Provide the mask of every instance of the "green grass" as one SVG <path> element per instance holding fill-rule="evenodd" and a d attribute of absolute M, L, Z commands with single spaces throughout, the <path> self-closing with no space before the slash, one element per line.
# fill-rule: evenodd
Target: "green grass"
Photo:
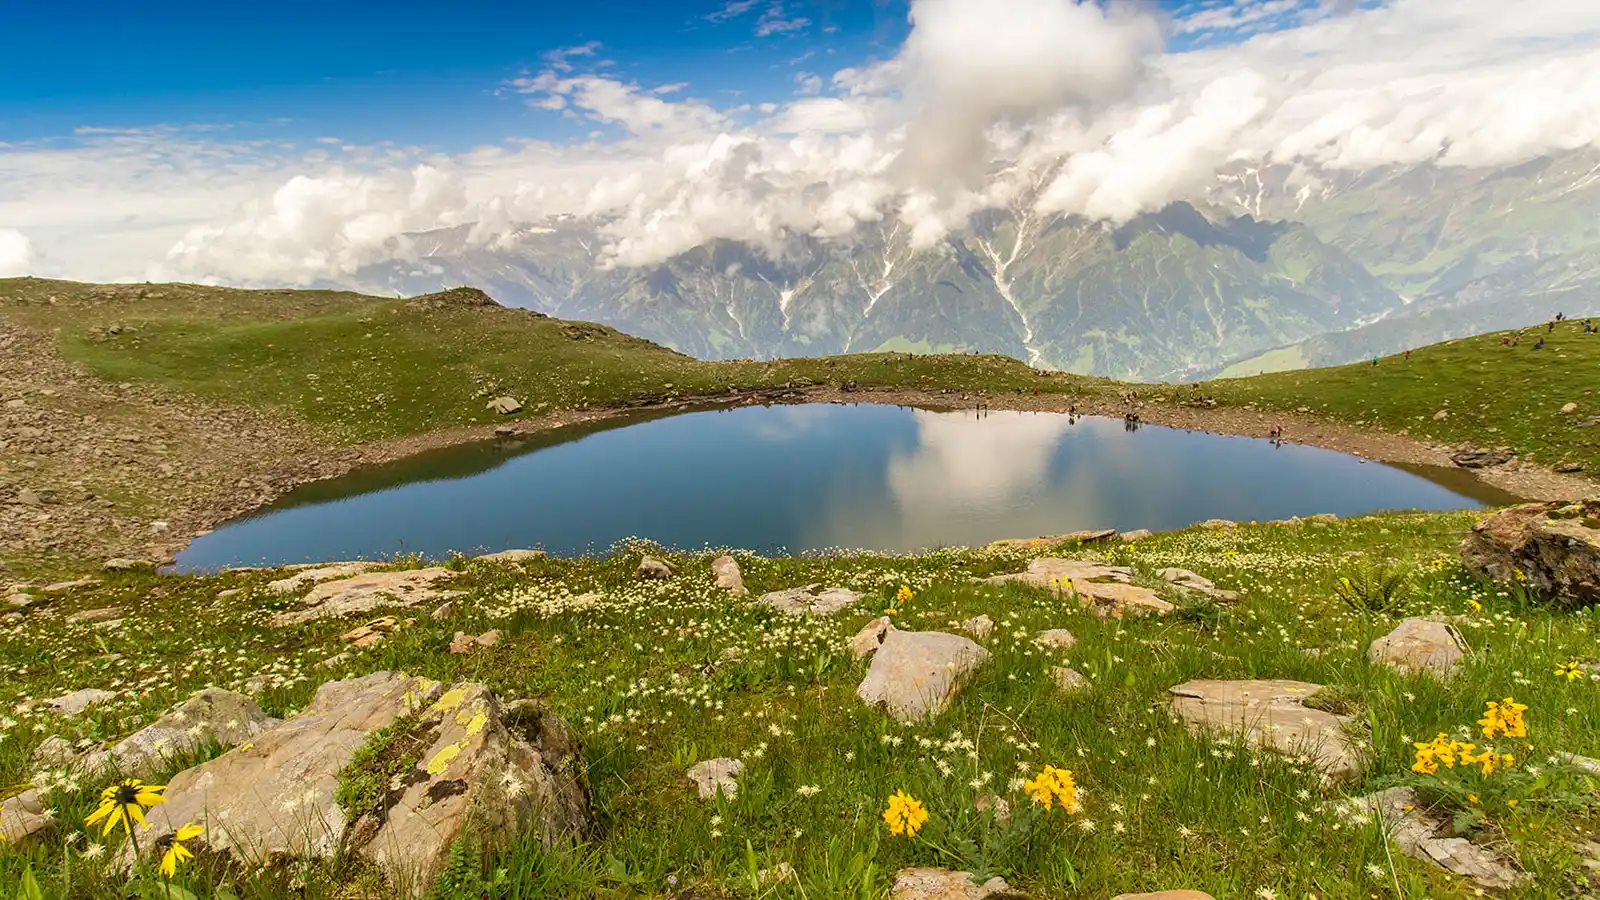
<path fill-rule="evenodd" d="M 1548 333 L 1544 326 L 1529 327 L 1519 347 L 1501 346 L 1502 332 L 1451 341 L 1384 358 L 1374 367 L 1372 362 L 1206 383 L 1205 389 L 1227 405 L 1286 410 L 1303 409 L 1319 417 L 1453 445 L 1512 446 L 1528 460 L 1548 465 L 1575 462 L 1600 472 L 1600 428 L 1579 426 L 1600 413 L 1600 335 L 1584 335 L 1579 324 L 1567 321 Z M 1568 403 L 1576 403 L 1576 411 L 1566 415 L 1560 411 Z M 1543 335 L 1546 347 L 1536 351 L 1531 346 Z M 1444 420 L 1433 419 L 1441 409 L 1449 412 Z"/>
<path fill-rule="evenodd" d="M 81 830 L 101 783 L 62 781 L 26 761 L 46 736 L 105 741 L 127 734 L 205 684 L 237 688 L 256 678 L 265 710 L 283 716 L 306 704 L 320 681 L 381 670 L 487 683 L 501 698 L 542 697 L 579 731 L 593 792 L 594 836 L 575 853 L 552 857 L 527 840 L 485 859 L 470 897 L 677 897 L 673 884 L 711 898 L 883 898 L 893 871 L 908 865 L 975 867 L 1001 875 L 1040 899 L 1104 898 L 1125 891 L 1196 887 L 1223 899 L 1267 896 L 1362 900 L 1391 897 L 1471 898 L 1470 886 L 1385 848 L 1374 827 L 1351 827 L 1331 811 L 1338 799 L 1407 779 L 1411 743 L 1477 720 L 1487 699 L 1512 695 L 1528 705 L 1529 737 L 1515 746 L 1525 767 L 1561 750 L 1600 756 L 1600 683 L 1555 678 L 1558 663 L 1593 655 L 1600 614 L 1556 611 L 1468 581 L 1455 556 L 1471 513 L 1385 515 L 1301 528 L 1250 525 L 1228 533 L 1193 529 L 1101 552 L 1149 579 L 1162 566 L 1190 567 L 1243 597 L 1197 616 L 1100 621 L 1042 590 L 971 583 L 970 576 L 1021 570 L 1030 554 L 1016 549 L 943 551 L 904 557 L 740 558 L 753 593 L 814 582 L 852 586 L 868 598 L 836 619 L 789 620 L 712 588 L 708 555 L 671 557 L 680 575 L 668 583 L 635 580 L 636 547 L 606 557 L 533 562 L 525 569 L 466 562 L 453 614 L 441 622 L 411 611 L 418 623 L 328 671 L 315 666 L 340 650 L 345 620 L 280 631 L 263 625 L 268 613 L 295 601 L 264 593 L 270 572 L 214 576 L 112 575 L 0 629 L 0 785 L 48 784 L 56 822 L 27 847 L 0 847 L 0 893 L 13 890 L 30 866 L 46 897 L 161 896 L 107 879 L 99 837 Z M 1203 678 L 1286 677 L 1329 685 L 1324 703 L 1353 714 L 1373 756 L 1361 783 L 1327 790 L 1306 764 L 1189 733 L 1165 711 L 1167 687 Z M 851 660 L 842 644 L 904 584 L 917 593 L 900 615 L 905 628 L 946 630 L 979 613 L 999 623 L 986 645 L 994 654 L 942 715 L 924 725 L 898 726 L 854 697 L 867 664 Z M 1449 686 L 1371 665 L 1366 648 L 1393 620 L 1356 614 L 1333 596 L 1354 555 L 1409 565 L 1403 613 L 1457 615 L 1474 654 Z M 1491 818 L 1484 835 L 1516 855 L 1537 879 L 1513 897 L 1567 897 L 1578 864 L 1567 848 L 1598 825 L 1592 811 L 1527 803 Z M 341 861 L 256 870 L 194 864 L 178 880 L 196 895 L 258 900 L 388 897 L 372 870 Z M 1087 792 L 1082 813 L 1048 812 L 1023 836 L 973 811 L 979 795 L 996 795 L 1027 809 L 1014 780 L 1047 764 L 1070 769 Z M 692 763 L 718 755 L 745 760 L 738 800 L 701 802 L 683 775 Z M 888 793 L 902 789 L 927 804 L 931 819 L 920 839 L 890 836 L 880 818 Z M 118 699 L 76 720 L 62 720 L 34 703 L 63 691 L 94 686 L 118 691 Z M 68 612 L 112 604 L 129 611 L 122 625 L 100 630 L 63 623 Z M 452 633 L 503 630 L 501 645 L 460 657 L 446 652 Z M 1092 681 L 1084 694 L 1056 694 L 1048 676 L 1053 665 L 1072 665 Z M 1081 642 L 1066 651 L 1039 651 L 1031 634 L 1066 626 Z M 755 873 L 791 865 L 794 879 L 764 885 Z M 387 751 L 368 754 L 374 770 L 389 770 Z M 740 657 L 704 674 L 730 648 Z M 245 590 L 219 602 L 221 588 Z M 593 590 L 599 603 L 573 602 Z"/>

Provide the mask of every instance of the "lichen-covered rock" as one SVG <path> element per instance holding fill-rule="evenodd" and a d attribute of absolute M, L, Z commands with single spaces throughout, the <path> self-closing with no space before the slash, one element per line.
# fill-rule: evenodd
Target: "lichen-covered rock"
<path fill-rule="evenodd" d="M 1434 864 L 1485 889 L 1501 891 L 1512 889 L 1527 882 L 1527 877 L 1502 855 L 1491 849 L 1460 837 L 1451 837 L 1449 819 L 1424 809 L 1415 793 L 1411 788 L 1396 787 L 1346 801 L 1339 809 L 1345 820 L 1357 823 L 1379 823 L 1397 847 L 1408 856 Z"/>
<path fill-rule="evenodd" d="M 1206 730 L 1241 734 L 1252 744 L 1287 754 L 1306 754 L 1334 780 L 1352 780 L 1360 774 L 1361 760 L 1345 730 L 1349 718 L 1305 706 L 1303 701 L 1323 687 L 1316 684 L 1286 680 L 1195 680 L 1170 688 L 1174 711 L 1195 731 Z"/>
<path fill-rule="evenodd" d="M 896 719 L 903 722 L 914 722 L 936 714 L 944 709 L 963 677 L 987 661 L 990 654 L 974 642 L 961 636 L 936 632 L 912 632 L 893 630 L 886 634 L 865 678 L 858 687 L 858 695 L 868 706 L 882 706 Z"/>
<path fill-rule="evenodd" d="M 712 562 L 712 570 L 714 578 L 714 582 L 717 587 L 726 591 L 732 596 L 743 597 L 748 595 L 748 591 L 743 582 L 740 568 L 737 561 L 733 557 L 724 555 L 719 557 Z"/>
<path fill-rule="evenodd" d="M 1089 608 L 1102 618 L 1136 614 L 1164 614 L 1176 608 L 1151 589 L 1132 584 L 1132 570 L 1125 567 L 1109 566 L 1089 561 L 1042 557 L 1031 561 L 1024 572 L 989 577 L 981 580 L 990 583 L 1018 582 L 1063 593 L 1073 592 L 1084 607 Z"/>
<path fill-rule="evenodd" d="M 1388 634 L 1375 640 L 1369 648 L 1369 656 L 1374 663 L 1388 665 L 1403 671 L 1416 673 L 1428 672 L 1442 679 L 1451 675 L 1465 656 L 1466 647 L 1457 629 L 1447 621 L 1429 618 L 1407 618 Z"/>
<path fill-rule="evenodd" d="M 1501 582 L 1525 580 L 1528 586 L 1568 607 L 1579 607 L 1600 602 L 1600 498 L 1578 503 L 1530 503 L 1506 509 L 1479 520 L 1461 546 L 1462 563 L 1472 573 Z"/>
<path fill-rule="evenodd" d="M 819 585 L 813 584 L 805 586 L 767 593 L 761 597 L 758 603 L 782 613 L 794 616 L 812 615 L 825 617 L 835 615 L 860 601 L 860 595 L 848 589 L 836 587 L 823 588 Z"/>

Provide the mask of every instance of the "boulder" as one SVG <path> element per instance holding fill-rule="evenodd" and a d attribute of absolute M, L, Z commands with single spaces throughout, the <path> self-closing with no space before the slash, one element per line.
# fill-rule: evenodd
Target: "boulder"
<path fill-rule="evenodd" d="M 971 640 L 957 635 L 935 632 L 912 632 L 893 630 L 886 634 L 865 678 L 858 687 L 858 697 L 868 705 L 885 707 L 890 715 L 902 722 L 915 722 L 936 714 L 944 709 L 963 677 L 987 661 L 990 654 Z"/>
<path fill-rule="evenodd" d="M 985 638 L 992 634 L 995 626 L 994 620 L 986 615 L 980 615 L 963 621 L 960 626 L 962 630 L 978 638 Z"/>
<path fill-rule="evenodd" d="M 743 582 L 740 568 L 737 562 L 732 556 L 723 555 L 714 560 L 711 565 L 715 586 L 726 591 L 730 594 L 737 597 L 743 597 L 748 595 L 748 591 Z"/>
<path fill-rule="evenodd" d="M 62 716 L 77 716 L 93 706 L 101 705 L 115 698 L 116 694 L 110 691 L 94 688 L 84 688 L 45 701 L 46 705 Z"/>
<path fill-rule="evenodd" d="M 854 659 L 860 659 L 870 655 L 877 651 L 888 634 L 896 630 L 889 617 L 885 616 L 873 620 L 861 629 L 848 643 Z"/>
<path fill-rule="evenodd" d="M 47 594 L 64 593 L 82 588 L 91 587 L 101 584 L 100 579 L 92 576 L 45 585 L 41 590 Z"/>
<path fill-rule="evenodd" d="M 834 615 L 859 602 L 860 595 L 847 589 L 835 587 L 825 588 L 813 584 L 807 586 L 766 593 L 757 603 L 791 616 L 817 615 L 825 617 Z"/>
<path fill-rule="evenodd" d="M 1002 878 L 994 877 L 980 884 L 974 883 L 972 873 L 932 868 L 907 868 L 897 872 L 889 893 L 889 900 L 1001 900 L 1005 898 L 1022 898 Z"/>
<path fill-rule="evenodd" d="M 587 790 L 575 740 L 563 721 L 545 711 L 530 727 L 526 713 L 507 714 L 482 684 L 458 684 L 443 692 L 437 682 L 383 672 L 323 685 L 303 713 L 260 732 L 252 741 L 174 777 L 166 790 L 167 802 L 148 811 L 150 846 L 158 846 L 190 820 L 208 829 L 200 840 L 209 849 L 261 866 L 278 857 L 329 858 L 339 853 L 355 853 L 379 865 L 401 896 L 416 896 L 427 889 L 447 861 L 451 844 L 465 834 L 486 843 L 504 842 L 531 831 L 548 847 L 579 835 L 587 826 Z M 343 772 L 374 731 L 392 725 L 408 713 L 416 713 L 392 744 L 416 753 L 417 761 L 370 798 L 371 808 L 342 809 L 335 798 Z M 131 861 L 125 846 L 119 861 L 125 866 Z"/>
<path fill-rule="evenodd" d="M 1090 684 L 1087 678 L 1079 672 L 1069 667 L 1053 667 L 1052 672 L 1052 681 L 1058 690 L 1065 693 L 1074 693 L 1088 688 Z"/>
<path fill-rule="evenodd" d="M 1449 818 L 1425 809 L 1412 788 L 1394 787 L 1372 794 L 1347 800 L 1337 809 L 1347 821 L 1360 824 L 1378 823 L 1398 848 L 1408 856 L 1434 864 L 1485 889 L 1499 891 L 1511 890 L 1527 882 L 1529 877 L 1519 871 L 1504 857 L 1493 850 L 1462 837 L 1447 837 L 1452 831 Z"/>
<path fill-rule="evenodd" d="M 980 580 L 990 583 L 1018 582 L 1063 593 L 1070 591 L 1076 594 L 1081 605 L 1092 610 L 1100 617 L 1119 617 L 1130 614 L 1162 614 L 1172 611 L 1174 607 L 1153 590 L 1132 584 L 1132 570 L 1126 567 L 1110 566 L 1088 561 L 1041 557 L 1031 561 L 1024 572 L 990 577 Z"/>
<path fill-rule="evenodd" d="M 1072 647 L 1077 643 L 1077 639 L 1066 629 L 1048 629 L 1037 634 L 1034 638 L 1034 643 L 1041 647 L 1051 649 L 1064 649 Z"/>
<path fill-rule="evenodd" d="M 1238 523 L 1234 521 L 1225 519 L 1209 519 L 1200 523 L 1200 527 L 1209 530 L 1232 530 L 1238 528 Z"/>
<path fill-rule="evenodd" d="M 1121 533 L 1119 537 L 1122 542 L 1128 543 L 1132 543 L 1144 540 L 1153 536 L 1152 532 L 1146 529 L 1137 529 Z"/>
<path fill-rule="evenodd" d="M 369 573 L 318 583 L 300 602 L 304 609 L 280 612 L 269 619 L 269 624 L 278 627 L 292 626 L 327 617 L 336 617 L 369 612 L 381 607 L 409 607 L 457 596 L 462 592 L 443 592 L 435 586 L 440 582 L 453 578 L 456 573 L 443 567 L 431 567 L 424 569 Z"/>
<path fill-rule="evenodd" d="M 548 557 L 547 551 L 536 549 L 509 549 L 501 551 L 477 556 L 476 560 L 481 561 L 511 563 L 520 563 Z"/>
<path fill-rule="evenodd" d="M 1502 447 L 1491 449 L 1475 447 L 1471 445 L 1464 445 L 1451 454 L 1451 459 L 1457 466 L 1465 468 L 1485 468 L 1505 464 L 1515 457 L 1515 451 L 1509 447 Z"/>
<path fill-rule="evenodd" d="M 28 607 L 34 602 L 34 598 L 29 594 L 18 591 L 9 594 L 6 598 L 6 603 L 10 606 L 18 609 Z"/>
<path fill-rule="evenodd" d="M 277 719 L 267 716 L 253 700 L 237 692 L 208 688 L 197 692 L 174 707 L 154 722 L 113 746 L 107 756 L 124 775 L 139 775 L 158 769 L 168 761 L 194 752 L 212 740 L 223 747 L 232 747 L 246 742 L 279 723 Z M 97 770 L 100 760 L 92 753 L 85 761 L 92 772 Z"/>
<path fill-rule="evenodd" d="M 1520 572 L 1530 587 L 1555 599 L 1560 605 L 1575 608 L 1600 602 L 1600 498 L 1578 503 L 1532 503 L 1507 508 L 1478 521 L 1460 547 L 1463 564 L 1472 574 L 1508 583 Z"/>
<path fill-rule="evenodd" d="M 18 844 L 44 828 L 51 822 L 49 811 L 38 789 L 29 789 L 0 803 L 0 843 Z"/>
<path fill-rule="evenodd" d="M 78 761 L 79 752 L 71 742 L 59 736 L 49 736 L 35 747 L 29 758 L 31 765 L 41 768 L 54 768 L 69 767 Z"/>
<path fill-rule="evenodd" d="M 672 568 L 662 561 L 648 555 L 643 557 L 636 571 L 636 576 L 645 579 L 667 580 L 672 578 L 674 574 Z"/>
<path fill-rule="evenodd" d="M 1323 687 L 1316 684 L 1286 680 L 1195 680 L 1170 688 L 1174 711 L 1194 731 L 1217 731 L 1242 734 L 1250 744 L 1288 754 L 1306 754 L 1334 780 L 1352 780 L 1359 775 L 1361 763 L 1354 744 L 1344 732 L 1350 718 L 1303 706 L 1303 701 Z"/>
<path fill-rule="evenodd" d="M 101 567 L 107 572 L 126 572 L 152 568 L 152 565 L 148 562 L 124 558 L 112 558 L 106 560 Z"/>
<path fill-rule="evenodd" d="M 1447 621 L 1431 618 L 1407 618 L 1388 634 L 1374 641 L 1369 648 L 1369 657 L 1374 663 L 1388 665 L 1403 671 L 1415 673 L 1429 672 L 1440 678 L 1449 677 L 1465 656 L 1466 647 L 1457 629 Z"/>
<path fill-rule="evenodd" d="M 507 396 L 504 396 L 493 399 L 487 406 L 490 410 L 503 415 L 514 414 L 520 412 L 523 408 L 521 403 L 513 397 Z"/>
<path fill-rule="evenodd" d="M 741 760 L 728 758 L 716 758 L 697 763 L 688 770 L 687 778 L 696 785 L 699 798 L 703 800 L 713 799 L 719 791 L 728 800 L 735 799 L 738 791 L 737 778 L 745 766 Z"/>

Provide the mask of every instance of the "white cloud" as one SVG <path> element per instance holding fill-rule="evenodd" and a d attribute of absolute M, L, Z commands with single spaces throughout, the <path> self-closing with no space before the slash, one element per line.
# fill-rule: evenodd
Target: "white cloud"
<path fill-rule="evenodd" d="M 79 278 L 142 277 L 155 261 L 161 274 L 247 283 L 300 282 L 343 275 L 375 260 L 424 253 L 405 234 L 470 222 L 479 242 L 507 241 L 519 223 L 565 212 L 607 216 L 605 258 L 624 266 L 653 263 L 713 238 L 747 239 L 778 255 L 793 235 L 844 237 L 861 224 L 899 219 L 925 244 L 985 208 L 1028 201 L 1036 184 L 1040 210 L 1120 220 L 1199 191 L 1232 161 L 1293 163 L 1306 170 L 1422 163 L 1493 167 L 1600 141 L 1600 5 L 1551 0 L 1395 0 L 1375 6 L 1372 0 L 1237 0 L 1167 23 L 1141 5 L 1045 0 L 912 0 L 910 38 L 891 57 L 815 79 L 801 75 L 789 103 L 721 109 L 675 84 L 645 85 L 601 73 L 594 43 L 551 52 L 543 70 L 510 83 L 532 107 L 603 127 L 571 145 L 521 140 L 452 155 L 391 146 L 243 141 L 223 132 L 155 130 L 84 133 L 68 141 L 0 147 L 0 221 L 27 227 L 36 267 Z M 1162 31 L 1192 35 L 1251 35 L 1240 43 L 1181 53 L 1159 51 Z M 733 2 L 712 15 L 753 13 L 793 22 L 779 4 Z"/>
<path fill-rule="evenodd" d="M 31 270 L 32 247 L 28 237 L 16 229 L 0 228 L 0 277 L 10 277 L 30 274 Z"/>
<path fill-rule="evenodd" d="M 773 0 L 758 20 L 755 32 L 758 37 L 763 37 L 800 31 L 809 26 L 811 22 L 808 18 L 788 15 L 782 0 Z"/>

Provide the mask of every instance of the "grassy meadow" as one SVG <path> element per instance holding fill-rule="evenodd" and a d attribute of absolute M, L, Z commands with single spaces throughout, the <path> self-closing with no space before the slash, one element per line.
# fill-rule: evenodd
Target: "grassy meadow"
<path fill-rule="evenodd" d="M 1487 701 L 1512 696 L 1526 705 L 1527 736 L 1494 741 L 1518 762 L 1477 783 L 1471 804 L 1444 790 L 1427 794 L 1475 824 L 1474 839 L 1506 850 L 1534 877 L 1510 896 L 1553 900 L 1583 895 L 1584 871 L 1572 846 L 1600 829 L 1593 789 L 1548 760 L 1561 751 L 1600 756 L 1600 681 L 1557 676 L 1558 666 L 1594 657 L 1600 612 L 1553 612 L 1535 597 L 1470 582 L 1455 551 L 1472 513 L 1382 515 L 1338 522 L 1185 531 L 1070 553 L 1131 565 L 1147 585 L 1162 566 L 1185 566 L 1242 595 L 1234 604 L 1188 600 L 1170 617 L 1099 620 L 1046 590 L 971 582 L 971 577 L 1019 570 L 1043 550 L 973 549 L 900 556 L 853 554 L 771 559 L 739 554 L 751 594 L 814 582 L 851 587 L 867 597 L 836 618 L 788 618 L 713 588 L 708 555 L 670 556 L 677 578 L 644 582 L 633 575 L 643 545 L 626 545 L 603 557 L 504 564 L 452 559 L 464 596 L 442 622 L 414 609 L 415 624 L 327 669 L 353 619 L 275 630 L 264 621 L 294 599 L 265 593 L 272 571 L 201 575 L 112 574 L 0 625 L 0 796 L 45 785 L 55 822 L 26 847 L 0 847 L 0 895 L 68 898 L 185 897 L 354 900 L 389 896 L 377 873 L 347 860 L 244 869 L 201 857 L 167 881 L 148 868 L 128 883 L 106 877 L 114 849 L 83 824 L 103 785 L 30 764 L 30 753 L 48 736 L 100 743 L 128 734 L 201 686 L 252 687 L 269 714 L 290 715 L 326 680 L 382 670 L 487 683 L 502 699 L 545 698 L 580 733 L 593 795 L 594 834 L 576 851 L 548 855 L 531 839 L 473 860 L 435 895 L 452 898 L 881 898 L 900 867 L 923 864 L 1001 876 L 1033 898 L 1107 898 L 1124 891 L 1195 888 L 1221 898 L 1468 898 L 1471 885 L 1387 847 L 1376 824 L 1354 824 L 1334 812 L 1341 798 L 1412 781 L 1413 744 L 1475 728 Z M 1369 760 L 1360 784 L 1327 785 L 1306 759 L 1255 751 L 1230 738 L 1192 736 L 1166 707 L 1167 688 L 1193 678 L 1294 678 L 1330 686 L 1318 702 L 1350 715 Z M 903 727 L 854 696 L 868 663 L 851 659 L 845 641 L 892 605 L 902 629 L 954 631 L 969 616 L 990 615 L 997 628 L 980 642 L 994 654 L 940 716 Z M 1366 648 L 1402 615 L 1457 615 L 1472 656 L 1448 685 L 1370 664 Z M 1340 582 L 1375 561 L 1407 573 L 1397 610 L 1365 613 L 1335 598 Z M 737 800 L 700 801 L 684 772 L 697 761 L 722 756 L 744 761 Z M 1070 770 L 1081 791 L 1079 811 L 1032 806 L 1023 786 L 1047 765 Z M 117 699 L 74 720 L 55 717 L 39 701 L 86 686 L 116 691 Z M 896 790 L 924 803 L 929 821 L 917 835 L 892 834 L 881 815 Z M 446 652 L 452 633 L 503 629 L 504 642 L 457 657 Z M 112 628 L 64 622 L 68 613 L 119 604 L 128 614 Z M 1080 641 L 1069 649 L 1041 650 L 1031 637 L 1047 628 L 1068 628 Z M 1059 693 L 1049 673 L 1068 664 L 1090 679 L 1084 692 Z M 1008 820 L 976 808 L 980 796 L 1008 802 Z"/>

